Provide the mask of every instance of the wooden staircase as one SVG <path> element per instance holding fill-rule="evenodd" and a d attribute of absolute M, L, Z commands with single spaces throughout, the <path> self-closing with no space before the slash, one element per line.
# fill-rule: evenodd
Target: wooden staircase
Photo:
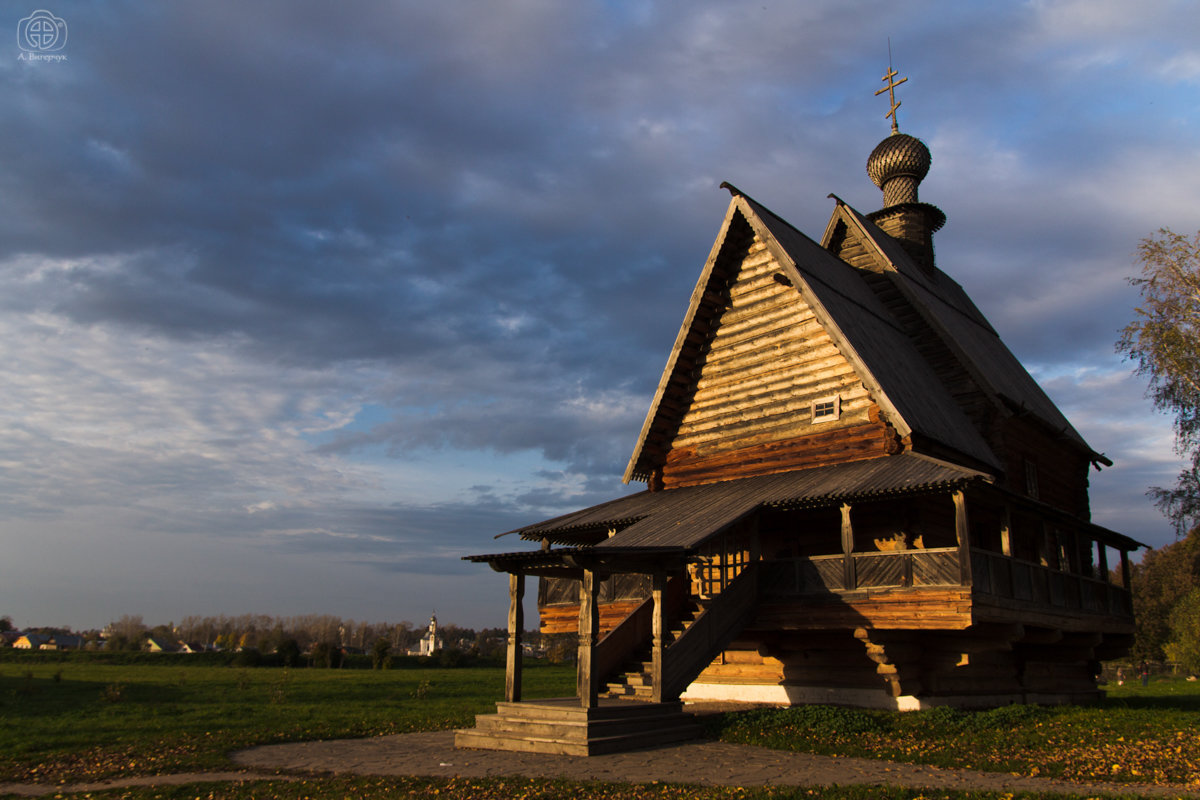
<path fill-rule="evenodd" d="M 641 645 L 624 665 L 621 673 L 606 684 L 606 696 L 613 698 L 629 698 L 650 702 L 652 695 L 652 663 L 651 646 L 648 642 Z M 688 597 L 684 607 L 664 636 L 664 646 L 669 648 L 705 611 L 707 602 Z"/>
<path fill-rule="evenodd" d="M 662 699 L 676 699 L 686 688 L 736 636 L 752 620 L 758 597 L 758 563 L 749 565 L 718 594 L 704 601 L 689 597 L 681 612 L 677 614 L 664 637 Z M 649 658 L 649 645 L 643 642 L 631 652 L 636 654 L 631 662 L 626 662 L 624 674 L 606 685 L 609 696 L 643 699 L 651 698 L 653 662 Z"/>
<path fill-rule="evenodd" d="M 626 669 L 623 677 L 607 684 L 608 696 L 596 696 L 596 705 L 587 709 L 580 698 L 497 703 L 497 714 L 476 716 L 476 728 L 456 731 L 455 747 L 588 756 L 649 747 L 695 738 L 701 734 L 701 727 L 676 699 L 752 619 L 757 602 L 757 563 L 749 565 L 711 600 L 683 602 L 663 635 L 661 695 L 665 702 L 646 702 L 653 699 L 653 662 L 650 647 L 652 602 L 643 603 L 595 646 L 591 659 L 597 681 Z"/>
<path fill-rule="evenodd" d="M 581 708 L 577 697 L 517 703 L 497 702 L 497 714 L 476 716 L 476 728 L 455 731 L 455 747 L 462 748 L 498 750 L 584 756 L 626 751 L 693 739 L 701 735 L 702 727 L 692 715 L 683 711 L 681 702 L 645 703 L 604 698 L 596 708 Z"/>

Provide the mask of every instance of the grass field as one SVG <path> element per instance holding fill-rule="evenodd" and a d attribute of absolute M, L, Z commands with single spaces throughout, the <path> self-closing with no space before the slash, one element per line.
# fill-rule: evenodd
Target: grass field
<path fill-rule="evenodd" d="M 255 744 L 330 738 L 344 738 L 471 726 L 475 714 L 489 711 L 503 694 L 504 671 L 494 668 L 403 670 L 245 669 L 218 667 L 113 666 L 69 663 L 36 665 L 0 664 L 0 781 L 79 781 L 111 776 L 228 768 L 227 752 Z M 576 678 L 572 667 L 538 667 L 525 670 L 527 697 L 573 695 Z"/>
<path fill-rule="evenodd" d="M 726 715 L 716 723 L 714 733 L 724 740 L 820 754 L 874 758 L 893 761 L 1051 777 L 1090 782 L 1194 784 L 1200 791 L 1200 684 L 1181 681 L 1156 681 L 1147 686 L 1112 687 L 1108 699 L 1094 707 L 1009 706 L 980 712 L 961 712 L 946 708 L 904 714 L 818 706 L 752 711 Z"/>
<path fill-rule="evenodd" d="M 474 714 L 489 711 L 503 690 L 504 670 L 493 668 L 398 670 L 244 669 L 225 667 L 110 666 L 74 662 L 62 664 L 0 663 L 0 780 L 52 784 L 108 777 L 228 769 L 228 752 L 261 743 L 364 736 L 469 726 Z M 822 707 L 741 712 L 716 719 L 710 732 L 724 739 L 816 753 L 847 755 L 1095 781 L 1187 784 L 1200 779 L 1200 684 L 1166 681 L 1116 688 L 1101 707 L 1010 708 L 973 713 L 939 710 L 904 715 Z M 699 789 L 695 787 L 588 784 L 513 778 L 468 781 L 419 778 L 312 778 L 294 783 L 262 782 L 116 790 L 91 796 L 109 798 L 247 798 L 438 797 L 461 798 L 747 798 L 818 797 L 835 798 L 1002 798 L 1010 795 L 975 792 L 926 793 L 876 787 Z M 574 692 L 573 668 L 538 665 L 525 670 L 528 697 L 568 696 Z"/>

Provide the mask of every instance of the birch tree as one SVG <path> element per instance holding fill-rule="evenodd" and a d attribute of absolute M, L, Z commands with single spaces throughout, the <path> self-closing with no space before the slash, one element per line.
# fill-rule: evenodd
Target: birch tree
<path fill-rule="evenodd" d="M 1123 329 L 1117 344 L 1118 351 L 1137 364 L 1136 373 L 1149 379 L 1148 394 L 1156 408 L 1170 412 L 1173 416 L 1176 450 L 1190 461 L 1171 488 L 1154 487 L 1149 492 L 1156 504 L 1174 524 L 1178 535 L 1200 523 L 1200 231 L 1190 239 L 1165 228 L 1140 242 L 1136 256 L 1143 274 L 1130 280 L 1142 293 L 1141 303 L 1135 310 L 1135 319 Z"/>

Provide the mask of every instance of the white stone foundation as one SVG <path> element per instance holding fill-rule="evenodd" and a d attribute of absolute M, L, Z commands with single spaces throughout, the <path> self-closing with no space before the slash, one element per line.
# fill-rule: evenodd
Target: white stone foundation
<path fill-rule="evenodd" d="M 685 702 L 720 701 L 788 706 L 818 704 L 889 710 L 912 711 L 942 706 L 961 708 L 985 708 L 1015 704 L 1058 705 L 1089 700 L 1078 695 L 1045 693 L 981 695 L 951 695 L 923 698 L 910 695 L 893 697 L 880 690 L 820 687 L 773 684 L 753 685 L 696 682 L 690 685 L 681 698 Z"/>

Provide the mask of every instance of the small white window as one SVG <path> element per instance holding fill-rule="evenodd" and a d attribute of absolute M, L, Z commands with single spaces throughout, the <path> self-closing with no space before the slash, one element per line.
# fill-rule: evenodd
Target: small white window
<path fill-rule="evenodd" d="M 814 401 L 812 405 L 812 422 L 816 423 L 837 420 L 840 415 L 840 397 L 834 395 L 833 397 L 821 398 Z"/>

